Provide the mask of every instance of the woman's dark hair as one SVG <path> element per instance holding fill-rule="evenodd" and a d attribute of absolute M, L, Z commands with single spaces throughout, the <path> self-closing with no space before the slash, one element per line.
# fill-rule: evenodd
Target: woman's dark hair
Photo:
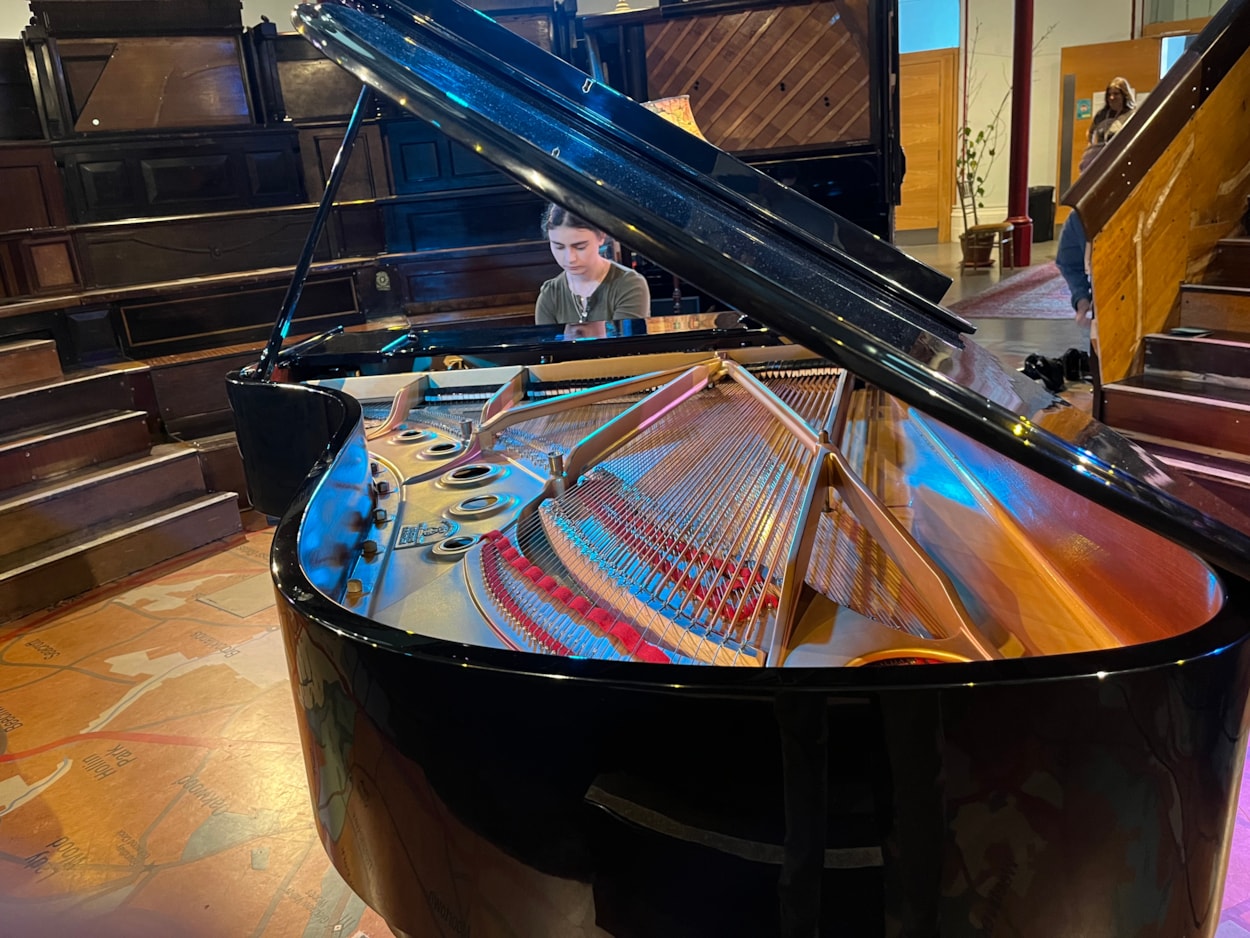
<path fill-rule="evenodd" d="M 552 227 L 569 227 L 590 230 L 606 237 L 606 233 L 596 225 L 572 213 L 563 207 L 553 203 L 549 203 L 542 214 L 541 221 L 541 229 L 544 235 L 548 234 Z"/>

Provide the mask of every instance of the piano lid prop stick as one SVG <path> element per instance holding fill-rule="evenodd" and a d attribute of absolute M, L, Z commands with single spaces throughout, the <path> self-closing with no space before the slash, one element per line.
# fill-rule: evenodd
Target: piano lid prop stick
<path fill-rule="evenodd" d="M 322 232 L 345 173 L 354 143 L 364 116 L 372 99 L 372 88 L 363 84 L 330 172 L 323 195 L 285 295 L 277 320 L 256 369 L 260 380 L 267 381 L 271 379 L 281 345 L 286 337 Z"/>

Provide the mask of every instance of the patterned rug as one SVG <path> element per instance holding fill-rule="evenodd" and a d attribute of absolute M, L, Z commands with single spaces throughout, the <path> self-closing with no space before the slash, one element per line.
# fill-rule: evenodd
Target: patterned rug
<path fill-rule="evenodd" d="M 982 293 L 962 299 L 948 305 L 950 310 L 967 319 L 995 318 L 1062 319 L 1073 316 L 1067 286 L 1054 263 L 1045 263 L 1013 273 Z"/>

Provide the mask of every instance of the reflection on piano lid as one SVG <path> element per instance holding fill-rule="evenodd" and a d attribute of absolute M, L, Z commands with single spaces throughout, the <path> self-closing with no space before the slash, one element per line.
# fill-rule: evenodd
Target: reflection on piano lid
<path fill-rule="evenodd" d="M 494 349 L 475 337 L 404 334 L 413 361 L 438 358 L 446 370 L 357 375 L 341 361 L 307 384 L 279 384 L 236 373 L 228 381 L 248 473 L 278 471 L 296 495 L 275 531 L 272 564 L 320 838 L 346 882 L 400 934 L 864 936 L 1214 934 L 1245 745 L 1250 677 L 1250 545 L 1230 511 L 1169 476 L 1128 441 L 998 365 L 935 300 L 932 272 L 451 0 L 344 0 L 296 8 L 297 27 L 340 63 L 540 193 L 576 211 L 756 323 L 577 342 L 500 332 Z M 279 365 L 315 372 L 317 351 Z"/>
<path fill-rule="evenodd" d="M 541 194 L 598 224 L 609 234 L 755 320 L 1024 465 L 1114 510 L 1151 516 L 1151 524 L 1221 564 L 1250 571 L 1245 538 L 1211 516 L 1240 517 L 1196 487 L 1176 480 L 1095 422 L 1046 413 L 1051 396 L 1022 375 L 1005 372 L 994 357 L 963 337 L 973 327 L 933 301 L 935 272 L 769 178 L 453 0 L 394 3 L 342 3 L 297 6 L 293 15 L 298 30 L 340 64 Z"/>

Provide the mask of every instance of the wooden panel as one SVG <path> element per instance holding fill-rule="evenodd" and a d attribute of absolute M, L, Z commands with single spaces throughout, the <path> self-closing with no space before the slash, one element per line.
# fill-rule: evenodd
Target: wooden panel
<path fill-rule="evenodd" d="M 145 451 L 150 441 L 144 413 L 135 411 L 109 414 L 83 420 L 79 423 L 36 428 L 24 434 L 20 431 L 0 443 L 0 489 L 8 489 L 37 480 L 49 478 L 89 466 Z"/>
<path fill-rule="evenodd" d="M 0 146 L 0 191 L 3 195 L 3 210 L 0 214 L 0 230 L 8 231 L 31 228 L 57 227 L 66 224 L 68 220 L 61 177 L 50 147 L 43 145 L 23 145 L 19 146 Z"/>
<path fill-rule="evenodd" d="M 239 0 L 197 0 L 193 3 L 171 3 L 166 0 L 129 0 L 123 3 L 102 3 L 97 0 L 29 0 L 32 15 L 54 36 L 105 36 L 121 34 L 157 34 L 184 31 L 216 30 L 239 31 L 243 26 Z"/>
<path fill-rule="evenodd" d="M 1250 290 L 1231 289 L 1226 291 L 1181 290 L 1180 325 L 1224 331 L 1234 331 L 1250 333 Z"/>
<path fill-rule="evenodd" d="M 678 18 L 646 26 L 647 80 L 650 98 L 689 95 L 696 122 L 710 142 L 729 151 L 766 149 L 867 140 L 871 137 L 869 106 L 870 73 L 867 60 L 838 4 L 829 0 L 815 4 L 757 8 L 749 11 Z"/>
<path fill-rule="evenodd" d="M 136 193 L 126 162 L 119 160 L 90 160 L 79 163 L 73 167 L 77 172 L 77 181 L 81 189 L 82 197 L 77 214 L 79 218 L 98 217 L 103 218 L 124 216 L 129 208 L 137 203 Z"/>
<path fill-rule="evenodd" d="M 257 349 L 161 365 L 150 362 L 152 384 L 160 417 L 166 431 L 182 438 L 233 429 L 226 390 L 225 377 L 227 373 L 255 363 L 258 358 Z"/>
<path fill-rule="evenodd" d="M 260 268 L 290 266 L 298 259 L 309 229 L 312 207 L 272 215 L 258 214 L 230 217 L 203 217 L 81 229 L 77 234 L 79 256 L 83 259 L 88 287 L 98 288 L 167 281 Z M 317 257 L 324 260 L 330 252 L 324 238 Z"/>
<path fill-rule="evenodd" d="M 196 349 L 211 348 L 239 342 L 262 341 L 268 336 L 286 290 L 285 283 L 251 289 L 153 300 L 122 302 L 118 308 L 120 335 L 125 351 L 140 357 L 149 357 Z M 294 321 L 293 333 L 314 333 L 336 325 L 358 323 L 364 318 L 358 314 L 353 278 L 349 275 L 309 280 L 305 285 Z"/>
<path fill-rule="evenodd" d="M 298 154 L 298 137 L 294 130 L 187 138 L 185 142 L 132 138 L 111 143 L 62 144 L 55 148 L 56 158 L 65 166 L 66 188 L 73 221 L 83 223 L 160 215 L 191 214 L 207 211 L 225 211 L 293 204 L 305 201 Z"/>
<path fill-rule="evenodd" d="M 315 57 L 291 61 L 280 59 L 275 66 L 279 77 L 285 114 L 293 121 L 346 117 L 350 116 L 361 89 L 361 81 L 328 58 L 300 36 L 278 37 L 279 42 L 297 42 L 316 53 Z"/>
<path fill-rule="evenodd" d="M 43 137 L 39 113 L 27 67 L 25 46 L 21 40 L 15 39 L 0 39 L 0 134 L 6 140 L 37 139 Z"/>
<path fill-rule="evenodd" d="M 80 287 L 80 281 L 73 243 L 70 235 L 56 235 L 46 229 L 35 232 L 16 232 L 0 237 L 0 295 L 11 298 L 72 292 Z"/>
<path fill-rule="evenodd" d="M 1118 76 L 1127 79 L 1137 95 L 1150 92 L 1158 82 L 1161 47 L 1160 39 L 1151 38 L 1068 47 L 1061 49 L 1061 85 L 1070 78 L 1074 84 L 1076 101 L 1094 99 L 1094 95 L 1102 93 L 1111 79 Z M 1087 144 L 1092 115 L 1077 119 L 1075 105 L 1066 111 L 1061 104 L 1059 116 L 1056 180 L 1060 185 L 1066 177 L 1071 185 L 1079 176 L 1079 162 Z M 1061 212 L 1055 220 L 1060 223 L 1067 213 Z M 1070 144 L 1065 146 L 1065 128 L 1069 136 Z"/>
<path fill-rule="evenodd" d="M 159 456 L 146 456 L 103 471 L 80 473 L 71 485 L 57 487 L 43 497 L 11 501 L 6 507 L 0 527 L 0 557 L 60 538 L 69 538 L 87 529 L 120 517 L 133 516 L 154 505 L 167 504 L 179 498 L 204 493 L 204 483 L 194 451 L 188 448 Z"/>
<path fill-rule="evenodd" d="M 65 235 L 59 237 L 35 239 L 25 242 L 22 247 L 28 259 L 31 279 L 31 292 L 37 294 L 69 291 L 79 286 L 79 279 L 70 236 Z"/>
<path fill-rule="evenodd" d="M 905 54 L 900 57 L 900 137 L 906 160 L 901 202 L 895 211 L 896 230 L 937 229 L 939 242 L 949 241 L 951 236 L 951 208 L 954 203 L 957 75 L 959 49 L 953 48 Z"/>
<path fill-rule="evenodd" d="M 1199 17 L 1185 20 L 1144 24 L 1142 28 L 1142 37 L 1147 38 L 1157 38 L 1166 36 L 1198 34 L 1210 21 L 1210 17 Z"/>
<path fill-rule="evenodd" d="M 530 241 L 540 234 L 540 219 L 544 203 L 541 198 L 517 186 L 513 191 L 501 190 L 482 194 L 425 198 L 418 201 L 398 202 L 385 205 L 387 250 L 394 253 L 505 244 L 518 241 Z"/>
<path fill-rule="evenodd" d="M 1200 282 L 1219 240 L 1239 224 L 1250 189 L 1250 121 L 1245 120 L 1250 86 L 1250 54 L 1243 54 L 1093 241 L 1092 262 L 1100 360 L 1104 384 L 1138 371 L 1141 336 L 1175 325 L 1179 317 L 1179 287 L 1182 282 Z"/>
<path fill-rule="evenodd" d="M 196 202 L 200 204 L 232 199 L 236 195 L 237 185 L 231 177 L 229 156 L 219 153 L 212 153 L 164 158 L 139 158 L 137 163 L 144 185 L 144 195 L 148 204 L 160 214 L 163 206 L 172 203 Z"/>
<path fill-rule="evenodd" d="M 61 60 L 69 66 L 64 73 L 70 81 L 86 79 L 88 85 L 68 88 L 75 110 L 74 131 L 86 134 L 252 124 L 245 73 L 238 36 L 221 35 L 140 37 L 124 35 L 111 39 L 70 39 L 59 42 L 56 47 Z M 76 60 L 82 60 L 82 68 L 73 67 Z"/>
<path fill-rule="evenodd" d="M 394 193 L 402 195 L 473 187 L 502 186 L 521 189 L 517 183 L 468 149 L 452 140 L 435 128 L 423 121 L 403 120 L 386 123 L 384 132 L 392 170 Z"/>
<path fill-rule="evenodd" d="M 62 372 L 55 342 L 48 340 L 29 340 L 0 344 L 0 388 L 16 387 L 21 385 L 60 379 Z"/>
<path fill-rule="evenodd" d="M 418 255 L 400 266 L 401 275 L 408 281 L 411 300 L 404 308 L 408 315 L 423 315 L 449 311 L 488 307 L 513 306 L 528 307 L 532 319 L 533 306 L 542 283 L 559 272 L 546 242 L 532 242 L 499 248 L 454 252 L 429 252 Z"/>
<path fill-rule="evenodd" d="M 385 149 L 379 128 L 375 125 L 367 125 L 361 129 L 353 148 L 337 197 L 339 201 L 375 199 L 389 196 L 391 192 Z M 300 154 L 303 161 L 308 200 L 315 202 L 320 200 L 343 138 L 345 126 L 335 125 L 330 127 L 300 130 Z"/>

